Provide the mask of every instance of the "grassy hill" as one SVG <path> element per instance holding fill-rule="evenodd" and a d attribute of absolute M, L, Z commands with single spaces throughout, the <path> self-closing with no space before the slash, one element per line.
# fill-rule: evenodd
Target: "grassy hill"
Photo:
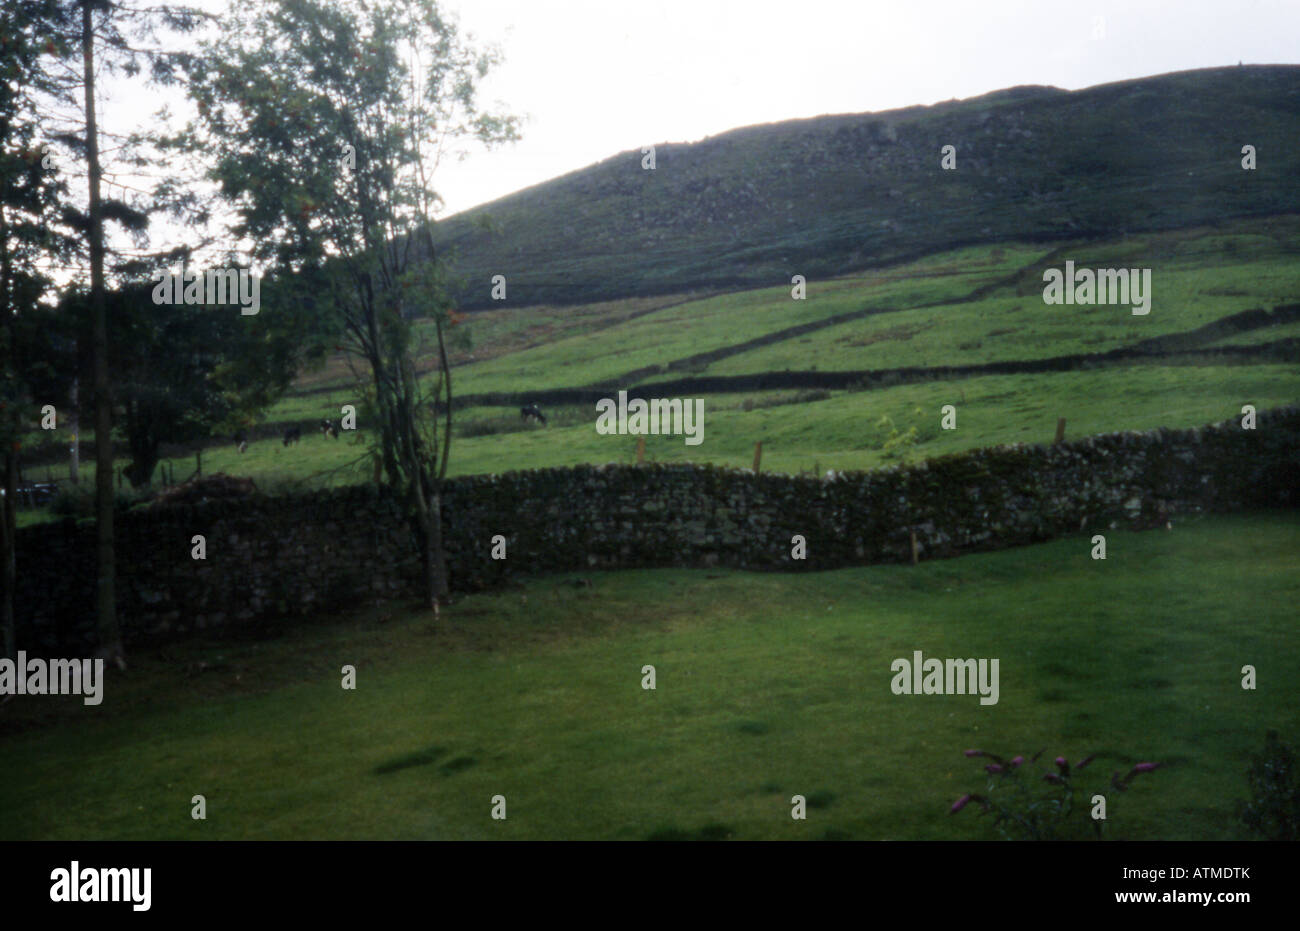
<path fill-rule="evenodd" d="M 728 290 L 787 282 L 794 273 L 820 279 L 970 244 L 1001 241 L 1042 242 L 1161 230 L 1300 209 L 1300 154 L 1292 143 L 1300 134 L 1300 66 L 1207 68 L 1069 91 L 1045 87 L 1019 87 L 965 100 L 877 113 L 827 116 L 738 129 L 692 144 L 658 143 L 655 170 L 643 170 L 639 147 L 449 219 L 438 226 L 438 244 L 463 282 L 459 297 L 465 308 L 490 306 L 490 277 L 506 275 L 510 305 L 569 304 L 706 289 Z M 1258 169 L 1243 171 L 1241 149 L 1248 143 L 1257 149 Z M 940 170 L 941 148 L 956 147 L 956 170 Z"/>
<path fill-rule="evenodd" d="M 457 415 L 451 474 L 632 460 L 636 439 L 595 434 L 593 401 L 625 388 L 656 396 L 706 398 L 706 442 L 687 448 L 677 438 L 649 437 L 648 458 L 750 466 L 755 442 L 764 443 L 763 469 L 861 469 L 999 443 L 1050 440 L 1058 417 L 1067 418 L 1069 436 L 1114 430 L 1193 426 L 1300 399 L 1300 165 L 1282 138 L 1300 127 L 1300 67 L 1213 68 L 1075 91 L 1023 87 L 971 100 L 873 115 L 832 117 L 744 129 L 691 146 L 662 147 L 655 172 L 642 172 L 639 151 L 525 191 L 446 223 L 442 233 L 461 242 L 460 267 L 475 260 L 509 277 L 509 300 L 469 312 L 451 334 Z M 342 356 L 303 376 L 254 430 L 247 454 L 217 437 L 204 450 L 203 469 L 250 476 L 262 487 L 368 482 L 364 411 L 354 441 L 322 438 L 315 424 L 360 400 Z M 1081 267 L 1151 268 L 1151 311 L 1141 317 L 1120 306 L 1045 305 L 1042 271 L 1070 259 Z M 33 433 L 24 443 L 29 478 L 66 476 L 66 430 Z M 778 267 L 732 244 L 734 237 L 795 245 L 805 259 Z M 195 468 L 193 448 L 164 450 L 179 480 Z M 522 424 L 517 407 L 527 400 L 543 404 L 550 426 Z M 943 139 L 958 147 L 956 172 L 937 168 Z M 958 429 L 939 431 L 940 407 L 958 405 Z M 763 196 L 720 197 L 741 176 Z M 1259 151 L 1259 170 L 1240 169 L 1243 139 Z M 789 275 L 808 275 L 807 300 L 791 300 Z M 806 193 L 787 210 L 769 210 L 777 191 Z M 291 424 L 305 429 L 303 443 L 286 449 L 278 438 Z M 867 231 L 853 241 L 827 233 L 840 221 Z M 82 474 L 90 480 L 93 436 L 85 431 Z M 555 269 L 589 265 L 556 288 Z M 426 374 L 437 364 L 431 343 L 418 364 Z M 499 231 L 490 234 L 474 224 L 490 213 Z M 874 232 L 882 216 L 897 226 L 885 237 Z M 24 523 L 49 517 L 41 510 L 20 515 Z"/>
<path fill-rule="evenodd" d="M 591 398 L 638 386 L 657 396 L 706 398 L 705 443 L 687 448 L 678 437 L 649 437 L 646 453 L 654 461 L 694 460 L 747 468 L 760 440 L 766 470 L 862 469 L 1000 443 L 1050 441 L 1058 417 L 1066 417 L 1068 436 L 1128 429 L 1192 426 L 1233 417 L 1248 402 L 1260 409 L 1300 401 L 1300 215 L 1230 221 L 1211 227 L 1060 244 L 1010 243 L 959 249 L 883 269 L 815 283 L 801 302 L 782 286 L 703 297 L 636 298 L 573 307 L 506 307 L 470 314 L 468 340 L 452 356 L 458 408 L 451 474 L 634 460 L 636 438 L 596 435 Z M 363 415 L 360 436 L 331 441 L 314 430 L 315 422 L 358 400 L 340 358 L 323 371 L 309 374 L 271 412 L 242 456 L 229 441 L 214 440 L 204 452 L 204 470 L 252 476 L 264 490 L 290 483 L 312 486 L 368 481 Z M 1042 268 L 1059 265 L 1066 254 L 1087 266 L 1140 265 L 1154 269 L 1151 313 L 1140 318 L 1117 306 L 1048 306 L 1042 302 Z M 66 475 L 63 430 L 30 438 L 47 444 L 49 455 L 29 475 Z M 550 423 L 544 428 L 520 422 L 517 405 L 526 397 L 543 401 Z M 193 450 L 176 449 L 170 464 L 181 479 L 195 467 Z M 286 449 L 277 438 L 289 423 L 306 427 L 302 443 Z M 957 430 L 940 430 L 940 410 L 945 403 L 958 406 Z M 83 449 L 83 476 L 92 475 L 89 449 Z M 24 522 L 49 515 L 23 511 Z"/>

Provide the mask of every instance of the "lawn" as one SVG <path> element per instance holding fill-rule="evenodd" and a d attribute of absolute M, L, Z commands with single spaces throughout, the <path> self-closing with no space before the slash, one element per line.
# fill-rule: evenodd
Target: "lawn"
<path fill-rule="evenodd" d="M 1111 532 L 1106 561 L 1091 560 L 1087 536 L 953 560 L 800 574 L 670 570 L 592 573 L 590 588 L 572 586 L 570 576 L 531 578 L 511 589 L 465 598 L 434 619 L 397 607 L 317 620 L 276 639 L 195 642 L 134 654 L 128 674 L 111 674 L 102 706 L 87 708 L 76 699 L 17 699 L 0 709 L 0 836 L 7 839 L 282 838 L 528 838 L 945 839 L 989 836 L 974 809 L 949 817 L 952 800 L 984 785 L 979 761 L 961 756 L 967 748 L 1079 758 L 1094 752 L 1097 783 L 1141 760 L 1166 765 L 1108 800 L 1112 837 L 1155 840 L 1243 838 L 1233 801 L 1245 795 L 1245 766 L 1272 727 L 1294 746 L 1300 733 L 1300 636 L 1293 619 L 1300 586 L 1300 514 L 1286 513 L 1179 520 L 1171 532 Z M 1000 701 L 983 707 L 975 696 L 898 696 L 890 691 L 890 662 L 918 650 L 928 657 L 999 658 Z M 810 800 L 806 822 L 789 817 L 794 793 Z M 357 667 L 357 690 L 339 688 L 344 663 Z M 194 794 L 207 797 L 207 821 L 190 820 Z M 1240 669 L 1257 666 L 1258 690 L 1242 690 Z M 506 821 L 488 816 L 495 794 L 507 798 Z M 640 688 L 645 664 L 656 666 L 657 690 Z"/>

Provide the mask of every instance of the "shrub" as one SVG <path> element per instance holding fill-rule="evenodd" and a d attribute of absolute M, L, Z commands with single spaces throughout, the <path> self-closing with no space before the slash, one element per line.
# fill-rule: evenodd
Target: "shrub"
<path fill-rule="evenodd" d="M 75 486 L 63 485 L 55 494 L 48 506 L 51 514 L 58 518 L 89 519 L 95 517 L 95 494 L 93 482 Z M 147 489 L 136 491 L 117 489 L 114 495 L 114 511 L 122 512 L 151 497 L 151 492 Z"/>
<path fill-rule="evenodd" d="M 1276 730 L 1268 730 L 1263 751 L 1253 756 L 1252 763 L 1246 772 L 1252 798 L 1238 803 L 1238 815 L 1251 832 L 1266 840 L 1293 841 L 1300 839 L 1300 788 L 1296 780 L 1295 757 L 1289 747 L 1281 742 Z"/>
<path fill-rule="evenodd" d="M 918 440 L 918 432 L 915 426 L 910 427 L 905 431 L 900 431 L 888 415 L 883 415 L 876 423 L 877 428 L 888 430 L 888 434 L 883 438 L 879 447 L 882 451 L 884 459 L 898 459 L 906 463 L 908 453 L 914 448 Z"/>
<path fill-rule="evenodd" d="M 993 815 L 993 826 L 1006 838 L 1024 840 L 1055 840 L 1081 833 L 1089 823 L 1095 837 L 1101 838 L 1103 820 L 1091 818 L 1090 799 L 1099 792 L 1083 790 L 1076 785 L 1076 776 L 1090 765 L 1095 756 L 1091 754 L 1071 767 L 1065 756 L 1054 759 L 1055 769 L 1043 770 L 1041 779 L 1031 779 L 1024 756 L 1017 756 L 1009 760 L 981 750 L 967 750 L 964 755 L 992 760 L 984 768 L 989 779 L 985 793 L 966 793 L 951 806 L 949 814 L 955 814 L 972 803 L 978 805 L 983 813 Z M 1118 791 L 1125 791 L 1136 775 L 1154 770 L 1162 764 L 1143 762 L 1135 765 L 1122 778 L 1117 770 L 1111 777 L 1110 786 Z M 1035 764 L 1043 751 L 1039 752 L 1027 762 Z M 1076 791 L 1083 803 L 1075 806 Z"/>

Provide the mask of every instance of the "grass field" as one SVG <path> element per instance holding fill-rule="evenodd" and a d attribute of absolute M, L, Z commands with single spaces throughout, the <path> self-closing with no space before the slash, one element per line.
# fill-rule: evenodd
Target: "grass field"
<path fill-rule="evenodd" d="M 835 392 L 827 399 L 744 410 L 745 400 L 792 400 L 794 392 L 714 395 L 705 398 L 704 443 L 690 448 L 677 436 L 647 436 L 646 457 L 653 461 L 691 461 L 749 468 L 755 443 L 763 441 L 763 470 L 785 472 L 866 469 L 1003 443 L 1051 441 L 1058 416 L 1066 416 L 1068 437 L 1114 431 L 1200 425 L 1239 416 L 1241 406 L 1250 403 L 1262 410 L 1300 400 L 1300 369 L 1287 365 L 1223 366 L 1133 366 L 1047 375 L 1006 375 L 898 386 L 869 392 Z M 581 464 L 636 461 L 636 437 L 597 435 L 593 414 L 584 409 L 556 409 L 550 427 L 520 426 L 517 413 L 503 415 L 492 409 L 473 409 L 457 414 L 467 423 L 493 421 L 514 431 L 453 438 L 451 476 Z M 255 443 L 242 456 L 231 446 L 215 447 L 204 454 L 204 471 L 249 475 L 267 492 L 291 485 L 351 484 L 370 480 L 363 437 L 335 440 L 309 433 L 297 446 L 286 448 L 276 441 Z M 916 442 L 895 451 L 884 448 L 889 435 L 916 427 Z M 957 430 L 940 430 L 941 408 L 948 403 L 957 407 Z M 178 478 L 193 470 L 192 458 L 174 462 Z M 94 469 L 82 469 L 88 487 Z"/>
<path fill-rule="evenodd" d="M 1165 765 L 1109 801 L 1110 837 L 1160 840 L 1242 838 L 1233 805 L 1246 791 L 1244 769 L 1270 727 L 1293 739 L 1300 730 L 1300 636 L 1293 619 L 1300 588 L 1300 515 L 1268 513 L 1180 522 L 1172 532 L 1113 532 L 1106 562 L 1089 559 L 1087 537 L 946 561 L 795 575 L 665 570 L 594 574 L 590 590 L 539 577 L 514 590 L 465 598 L 434 624 L 428 615 L 394 608 L 317 621 L 275 640 L 198 642 L 136 654 L 128 674 L 110 674 L 103 705 L 88 709 L 77 699 L 16 699 L 0 709 L 0 837 L 66 839 L 214 838 L 502 838 L 971 839 L 991 836 L 974 809 L 948 816 L 954 798 L 984 786 L 980 761 L 963 758 L 965 748 L 1077 758 L 1097 752 L 1096 782 L 1141 760 Z M 890 662 L 918 650 L 927 656 L 1000 658 L 1000 701 L 983 707 L 975 696 L 898 696 L 890 692 Z M 806 822 L 789 817 L 794 793 L 810 802 Z M 194 794 L 207 797 L 207 821 L 189 818 Z M 356 691 L 339 688 L 344 663 L 357 667 Z M 1240 669 L 1257 666 L 1258 690 L 1242 690 Z M 491 797 L 506 796 L 507 820 L 490 819 Z M 645 664 L 656 666 L 656 690 L 640 688 Z"/>
<path fill-rule="evenodd" d="M 788 285 L 703 297 L 634 298 L 575 307 L 507 307 L 468 314 L 454 364 L 456 396 L 582 386 L 602 381 L 616 388 L 699 375 L 743 375 L 784 370 L 869 370 L 1027 360 L 1129 347 L 1151 338 L 1190 330 L 1251 308 L 1268 308 L 1300 300 L 1300 215 L 1225 222 L 1213 227 L 1054 246 L 1006 244 L 964 248 L 869 273 L 809 283 L 807 301 L 793 301 Z M 706 393 L 705 443 L 687 448 L 678 438 L 648 437 L 649 458 L 749 466 L 756 441 L 764 442 L 763 468 L 770 470 L 858 469 L 1000 443 L 1047 441 L 1063 416 L 1070 436 L 1160 426 L 1187 427 L 1231 417 L 1247 402 L 1260 408 L 1300 401 L 1300 372 L 1295 365 L 1257 361 L 1178 366 L 1155 360 L 1076 371 L 972 377 L 835 392 L 766 391 Z M 270 425 L 242 456 L 226 441 L 204 450 L 204 470 L 251 476 L 264 489 L 337 485 L 370 480 L 364 436 L 330 440 L 311 430 L 291 449 L 279 443 L 276 424 L 337 416 L 341 404 L 359 402 L 340 357 L 319 371 L 304 373 L 290 393 L 265 415 Z M 634 460 L 635 438 L 597 436 L 592 407 L 548 407 L 549 428 L 521 424 L 516 407 L 476 407 L 459 410 L 450 475 Z M 1117 306 L 1046 306 L 1041 299 L 1043 268 L 1061 266 L 1067 256 L 1081 267 L 1152 267 L 1152 313 L 1139 317 Z M 1221 337 L 1209 345 L 1246 347 L 1297 336 L 1300 324 L 1288 323 Z M 59 461 L 28 469 L 31 477 L 65 477 L 66 463 Z M 958 406 L 958 430 L 939 431 L 940 407 Z M 915 445 L 886 451 L 889 436 L 916 428 Z M 180 479 L 194 471 L 192 452 L 168 461 Z M 25 524 L 49 518 L 47 509 L 19 515 Z M 853 320 L 820 327 L 819 323 L 854 313 Z M 745 344 L 764 336 L 773 341 L 750 349 Z M 93 463 L 81 467 L 87 482 L 93 477 Z M 783 331 L 803 325 L 814 328 L 784 336 Z"/>

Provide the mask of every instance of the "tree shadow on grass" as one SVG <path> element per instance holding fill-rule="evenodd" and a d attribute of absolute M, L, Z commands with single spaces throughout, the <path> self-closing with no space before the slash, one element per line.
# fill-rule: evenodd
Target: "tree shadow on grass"
<path fill-rule="evenodd" d="M 405 769 L 431 764 L 447 752 L 446 748 L 438 746 L 432 746 L 426 749 L 406 754 L 389 760 L 375 767 L 373 771 L 374 775 L 384 775 Z"/>

